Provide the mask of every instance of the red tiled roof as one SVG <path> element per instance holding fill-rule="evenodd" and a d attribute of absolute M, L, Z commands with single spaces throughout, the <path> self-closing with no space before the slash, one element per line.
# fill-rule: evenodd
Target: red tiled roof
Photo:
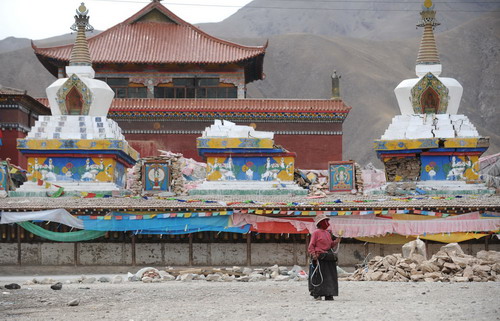
<path fill-rule="evenodd" d="M 228 63 L 242 61 L 265 54 L 266 46 L 253 47 L 240 45 L 210 36 L 196 27 L 184 21 L 175 15 L 158 2 L 153 2 L 125 21 L 93 37 L 88 39 L 90 54 L 93 63 Z M 62 46 L 46 48 L 39 48 L 32 44 L 37 56 L 59 60 L 65 62 L 69 61 L 73 44 Z M 168 21 L 141 21 L 142 17 L 153 10 L 157 10 L 166 17 Z"/>
<path fill-rule="evenodd" d="M 343 101 L 339 100 L 319 99 L 172 99 L 150 98 L 127 98 L 123 99 L 114 99 L 110 109 L 112 111 L 203 111 L 208 112 L 212 111 L 255 112 L 281 112 L 330 113 L 348 113 L 352 107 L 346 105 Z M 48 100 L 44 97 L 37 100 L 44 104 L 48 105 Z"/>

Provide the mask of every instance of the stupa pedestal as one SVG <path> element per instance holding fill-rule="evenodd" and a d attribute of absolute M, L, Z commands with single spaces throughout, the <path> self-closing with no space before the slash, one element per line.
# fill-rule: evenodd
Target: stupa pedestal
<path fill-rule="evenodd" d="M 207 180 L 195 189 L 190 191 L 190 195 L 288 195 L 292 194 L 299 195 L 306 195 L 307 191 L 294 183 L 295 158 L 296 154 L 279 147 L 274 146 L 273 133 L 269 132 L 259 132 L 248 126 L 239 126 L 227 121 L 216 121 L 214 125 L 206 129 L 202 137 L 197 139 L 197 146 L 199 154 L 207 161 Z"/>

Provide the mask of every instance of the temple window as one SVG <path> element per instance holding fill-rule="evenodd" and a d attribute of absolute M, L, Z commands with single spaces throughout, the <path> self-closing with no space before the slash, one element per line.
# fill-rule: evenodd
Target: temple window
<path fill-rule="evenodd" d="M 115 93 L 115 98 L 147 98 L 147 88 L 143 84 L 129 83 L 128 78 L 99 78 L 99 80 L 103 80 L 108 84 Z"/>
<path fill-rule="evenodd" d="M 154 97 L 157 98 L 237 98 L 237 87 L 231 84 L 220 83 L 219 78 L 174 78 L 172 83 L 160 84 L 154 88 Z"/>

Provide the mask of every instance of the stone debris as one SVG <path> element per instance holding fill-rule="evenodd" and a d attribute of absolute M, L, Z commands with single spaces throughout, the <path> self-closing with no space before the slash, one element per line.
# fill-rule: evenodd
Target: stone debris
<path fill-rule="evenodd" d="M 74 299 L 70 301 L 69 301 L 67 305 L 70 306 L 78 306 L 80 302 L 78 299 Z"/>
<path fill-rule="evenodd" d="M 111 281 L 112 284 L 118 284 L 123 282 L 123 278 L 121 276 L 117 275 L 118 276 L 114 276 Z"/>
<path fill-rule="evenodd" d="M 94 277 L 90 277 L 82 276 L 81 279 L 80 283 L 87 284 L 91 284 L 95 282 L 96 282 L 96 278 Z"/>
<path fill-rule="evenodd" d="M 478 282 L 495 281 L 500 282 L 500 252 L 492 251 L 481 251 L 475 256 L 465 254 L 461 248 L 457 243 L 451 243 L 444 246 L 428 260 L 425 260 L 425 256 L 415 251 L 408 251 L 409 248 L 417 249 L 419 240 L 415 240 L 413 244 L 409 245 L 405 244 L 403 247 L 406 251 L 405 255 L 399 254 L 393 254 L 383 257 L 377 256 L 370 260 L 367 265 L 359 268 L 350 276 L 341 279 L 352 281 L 364 281 L 415 282 Z"/>
<path fill-rule="evenodd" d="M 49 287 L 53 290 L 61 290 L 63 285 L 61 282 L 58 282 L 54 284 Z"/>
<path fill-rule="evenodd" d="M 151 267 L 143 268 L 135 274 L 128 272 L 128 281 L 141 281 L 144 283 L 148 283 L 170 281 L 177 281 L 186 282 L 197 281 L 220 282 L 254 282 L 270 280 L 281 281 L 303 281 L 308 279 L 308 275 L 300 266 L 296 265 L 290 269 L 284 266 L 275 265 L 270 267 L 253 269 L 248 267 L 240 267 L 236 266 L 225 268 L 191 268 L 183 269 L 168 267 L 163 270 L 158 270 Z"/>
<path fill-rule="evenodd" d="M 7 289 L 12 290 L 21 289 L 21 286 L 19 284 L 15 283 L 10 283 L 12 284 L 8 284 L 4 286 Z"/>

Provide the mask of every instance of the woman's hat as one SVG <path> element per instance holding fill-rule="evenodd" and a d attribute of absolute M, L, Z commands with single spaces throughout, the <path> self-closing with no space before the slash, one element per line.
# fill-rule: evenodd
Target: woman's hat
<path fill-rule="evenodd" d="M 328 217 L 323 214 L 319 215 L 318 215 L 314 218 L 314 222 L 317 227 L 319 223 L 324 220 L 328 220 Z"/>

